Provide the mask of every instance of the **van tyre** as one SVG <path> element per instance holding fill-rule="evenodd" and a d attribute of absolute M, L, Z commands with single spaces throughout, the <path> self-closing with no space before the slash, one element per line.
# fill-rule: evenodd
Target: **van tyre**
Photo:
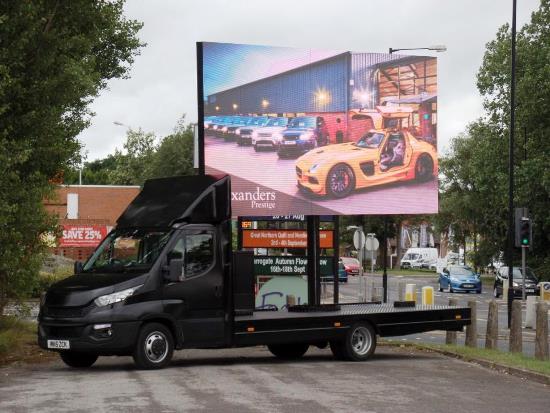
<path fill-rule="evenodd" d="M 74 368 L 86 368 L 91 367 L 97 360 L 99 356 L 95 354 L 81 353 L 70 351 L 64 351 L 60 353 L 61 360 L 67 365 Z"/>
<path fill-rule="evenodd" d="M 500 295 L 497 288 L 495 285 L 493 292 L 494 298 L 500 298 L 501 294 Z"/>
<path fill-rule="evenodd" d="M 371 357 L 376 348 L 376 334 L 372 326 L 368 323 L 356 323 L 348 331 L 343 342 L 341 342 L 341 349 L 344 359 L 351 361 L 364 361 Z"/>
<path fill-rule="evenodd" d="M 133 355 L 134 362 L 139 369 L 160 369 L 169 364 L 173 356 L 174 344 L 173 338 L 170 330 L 165 325 L 158 323 L 150 323 L 144 325 L 140 330 Z"/>
<path fill-rule="evenodd" d="M 307 351 L 310 345 L 306 343 L 289 343 L 287 344 L 275 344 L 267 346 L 269 350 L 272 354 L 278 358 L 288 360 L 297 359 L 302 357 Z"/>

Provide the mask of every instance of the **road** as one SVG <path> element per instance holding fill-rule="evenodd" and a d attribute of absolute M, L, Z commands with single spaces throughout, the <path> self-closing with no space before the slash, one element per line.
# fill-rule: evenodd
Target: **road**
<path fill-rule="evenodd" d="M 103 357 L 87 371 L 69 369 L 59 362 L 18 368 L 0 369 L 0 411 L 4 413 L 19 412 L 237 412 L 314 412 L 436 412 L 455 411 L 457 405 L 465 412 L 501 413 L 503 408 L 515 412 L 548 412 L 550 398 L 547 386 L 497 372 L 441 355 L 397 348 L 380 347 L 370 361 L 362 363 L 334 361 L 329 350 L 312 348 L 301 360 L 293 362 L 278 362 L 263 346 L 246 349 L 210 350 L 191 350 L 179 352 L 170 367 L 161 371 L 136 371 L 129 357 Z"/>
<path fill-rule="evenodd" d="M 439 292 L 437 288 L 437 275 L 429 276 L 396 276 L 388 274 L 389 291 L 389 302 L 398 300 L 398 282 L 415 283 L 418 291 L 424 286 L 432 286 L 435 291 L 435 305 L 447 305 L 450 297 L 457 299 L 458 305 L 466 306 L 469 300 L 477 301 L 478 333 L 478 347 L 484 347 L 489 303 L 493 298 L 492 293 L 492 288 L 484 288 L 481 294 L 472 294 Z M 507 327 L 507 303 L 504 298 L 497 299 L 498 309 L 499 333 L 498 348 L 508 352 L 508 339 L 509 331 Z M 360 282 L 359 277 L 350 277 L 348 284 L 340 284 L 340 302 L 357 302 L 360 289 Z M 396 341 L 445 343 L 445 331 L 435 331 L 426 333 L 397 337 L 392 340 Z M 534 346 L 535 330 L 523 328 L 523 354 L 534 356 Z M 381 290 L 382 284 L 382 277 L 378 274 L 365 277 L 367 281 L 367 297 L 370 298 L 373 284 Z M 324 302 L 332 302 L 332 289 L 329 285 Z M 458 333 L 459 343 L 463 343 L 465 334 Z M 523 325 L 525 325 L 525 306 L 523 306 L 522 313 Z M 417 298 L 420 299 L 420 293 Z"/>

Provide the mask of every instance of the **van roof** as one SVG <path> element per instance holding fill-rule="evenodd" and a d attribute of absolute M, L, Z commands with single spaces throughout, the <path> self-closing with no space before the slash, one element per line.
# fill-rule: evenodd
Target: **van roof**
<path fill-rule="evenodd" d="M 117 220 L 117 227 L 121 228 L 128 227 L 169 227 L 178 222 L 199 223 L 212 223 L 221 222 L 231 218 L 230 197 L 230 181 L 228 176 L 204 175 L 200 176 L 181 176 L 152 179 L 146 181 L 141 191 Z"/>

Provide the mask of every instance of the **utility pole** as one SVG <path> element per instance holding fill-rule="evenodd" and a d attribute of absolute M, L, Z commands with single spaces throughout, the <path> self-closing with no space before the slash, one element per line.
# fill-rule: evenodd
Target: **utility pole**
<path fill-rule="evenodd" d="M 508 277 L 509 285 L 507 301 L 508 305 L 508 329 L 511 325 L 511 321 L 513 296 L 513 270 L 514 222 L 514 202 L 513 198 L 514 192 L 514 141 L 515 119 L 515 74 L 516 52 L 516 12 L 517 0 L 513 0 L 512 30 L 511 41 L 511 73 L 510 106 L 510 119 L 509 142 L 509 165 L 508 222 L 507 256 L 508 260 Z"/>

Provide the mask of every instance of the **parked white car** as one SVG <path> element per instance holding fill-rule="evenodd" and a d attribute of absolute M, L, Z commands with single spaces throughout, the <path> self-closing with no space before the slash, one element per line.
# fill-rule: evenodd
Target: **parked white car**
<path fill-rule="evenodd" d="M 282 140 L 282 132 L 286 130 L 289 118 L 281 117 L 276 118 L 271 118 L 264 127 L 259 128 L 252 131 L 251 142 L 256 152 L 263 149 L 277 150 Z"/>

